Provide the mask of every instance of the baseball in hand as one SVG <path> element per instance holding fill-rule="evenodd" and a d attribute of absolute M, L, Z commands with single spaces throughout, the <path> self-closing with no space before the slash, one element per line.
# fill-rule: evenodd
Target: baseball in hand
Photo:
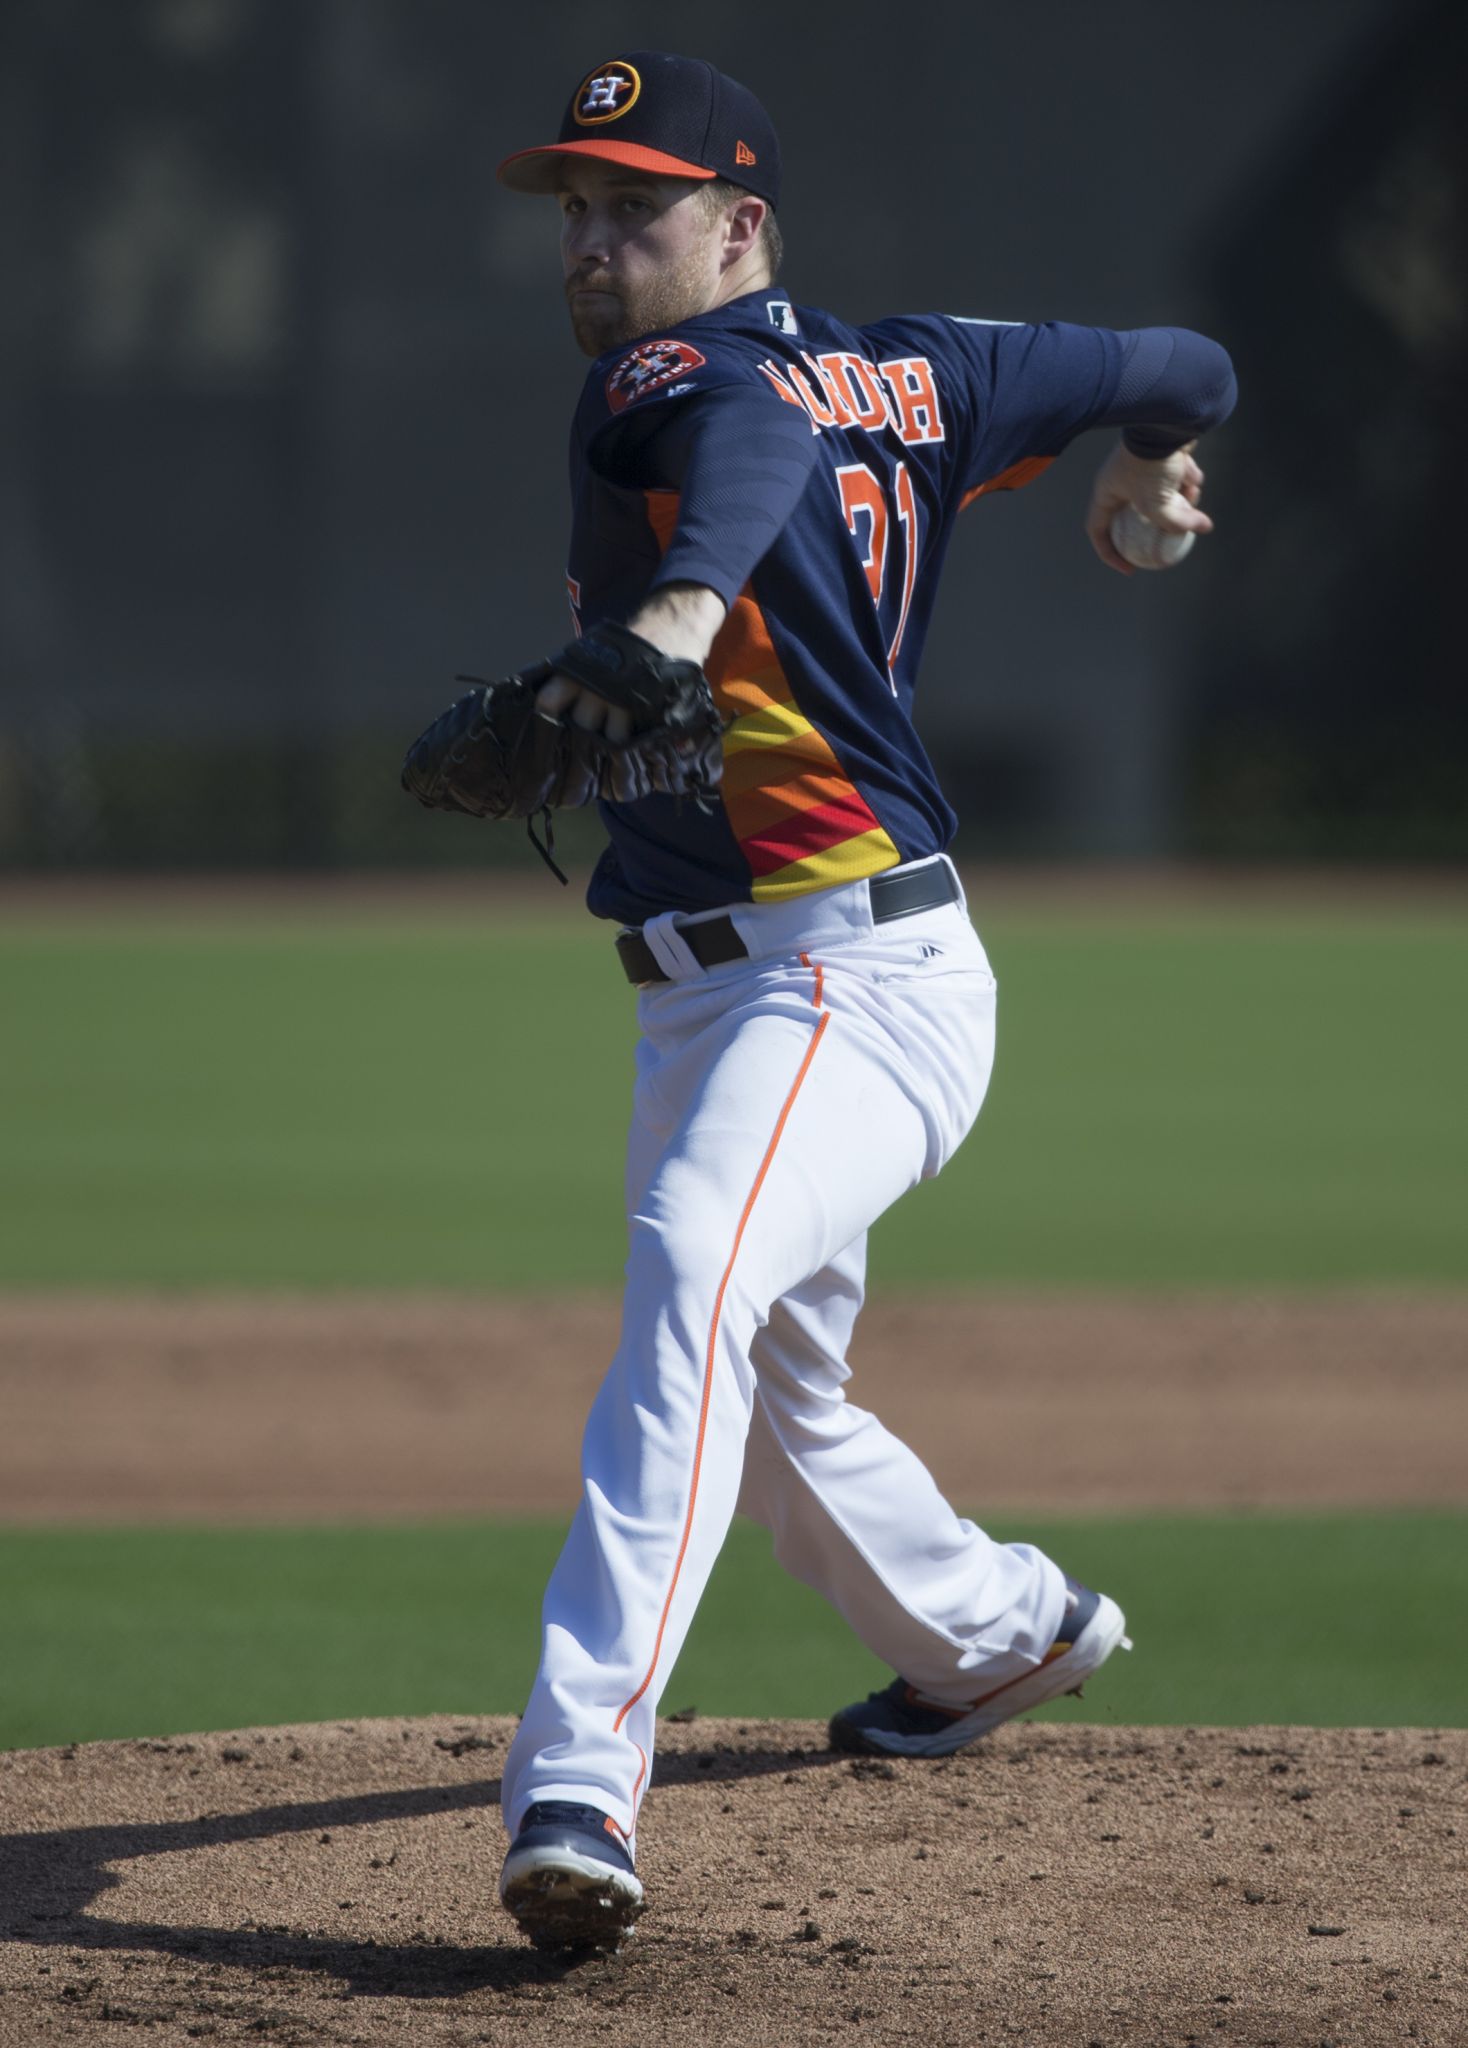
<path fill-rule="evenodd" d="M 1141 570 L 1159 570 L 1174 566 L 1185 558 L 1194 545 L 1196 536 L 1193 532 L 1173 533 L 1159 528 L 1133 505 L 1126 504 L 1113 516 L 1109 530 L 1112 543 L 1129 564 Z"/>

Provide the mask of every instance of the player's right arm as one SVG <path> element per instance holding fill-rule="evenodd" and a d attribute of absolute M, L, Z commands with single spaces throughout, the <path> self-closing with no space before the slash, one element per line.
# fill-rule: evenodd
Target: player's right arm
<path fill-rule="evenodd" d="M 1162 327 L 1123 331 L 1054 322 L 1034 325 L 934 316 L 922 322 L 967 401 L 961 481 L 964 501 L 990 490 L 1013 488 L 1031 480 L 1079 434 L 1094 427 L 1122 427 L 1122 440 L 1098 475 L 1085 526 L 1099 557 L 1110 566 L 1131 574 L 1109 539 L 1110 518 L 1122 503 L 1133 503 L 1167 532 L 1210 531 L 1212 523 L 1198 506 L 1204 474 L 1190 452 L 1198 437 L 1223 422 L 1233 409 L 1237 387 L 1229 355 L 1218 343 L 1189 329 Z"/>
<path fill-rule="evenodd" d="M 1131 504 L 1164 533 L 1210 533 L 1214 523 L 1198 506 L 1205 475 L 1191 453 L 1199 435 L 1222 423 L 1233 410 L 1237 388 L 1230 358 L 1217 342 L 1188 329 L 1148 328 L 1128 333 L 1121 380 L 1101 425 L 1122 425 L 1124 432 L 1095 479 L 1084 525 L 1099 559 L 1126 576 L 1135 572 L 1113 544 L 1109 530 L 1116 512 Z"/>
<path fill-rule="evenodd" d="M 1192 453 L 1190 444 L 1158 458 L 1145 458 L 1135 454 L 1123 439 L 1112 450 L 1095 477 L 1084 528 L 1102 562 L 1128 576 L 1136 572 L 1115 547 L 1110 530 L 1114 518 L 1127 505 L 1133 506 L 1163 533 L 1212 533 L 1214 523 L 1199 505 L 1205 475 Z"/>

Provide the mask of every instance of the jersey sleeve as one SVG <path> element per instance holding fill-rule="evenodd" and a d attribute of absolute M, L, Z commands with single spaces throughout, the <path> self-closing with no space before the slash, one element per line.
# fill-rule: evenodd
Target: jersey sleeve
<path fill-rule="evenodd" d="M 769 389 L 747 385 L 728 388 L 680 407 L 646 447 L 648 471 L 659 486 L 679 492 L 679 510 L 674 532 L 652 588 L 678 581 L 704 584 L 731 604 L 794 511 L 804 493 L 818 456 L 810 421 Z"/>
<path fill-rule="evenodd" d="M 1230 356 L 1217 342 L 1195 331 L 1173 327 L 1151 327 L 1123 335 L 1125 354 L 1121 379 L 1103 424 L 1122 426 L 1125 445 L 1143 459 L 1161 459 L 1229 418 L 1237 398 L 1237 384 Z"/>
<path fill-rule="evenodd" d="M 1135 453 L 1155 458 L 1168 453 L 1229 416 L 1236 391 L 1229 355 L 1216 343 L 1187 329 L 1157 328 L 1123 331 L 1059 322 L 1028 324 L 935 314 L 909 324 L 921 330 L 962 423 L 958 478 L 965 497 L 1028 482 L 1084 430 L 1104 426 L 1122 426 Z"/>
<path fill-rule="evenodd" d="M 734 356 L 712 359 L 675 337 L 652 345 L 639 344 L 614 362 L 588 415 L 587 457 L 601 474 L 625 488 L 677 494 L 677 510 L 670 539 L 650 589 L 684 581 L 710 587 L 730 606 L 790 516 L 806 488 L 818 455 L 813 425 L 801 408 L 791 406 L 747 361 Z"/>
<path fill-rule="evenodd" d="M 1104 420 L 1121 378 L 1125 346 L 1112 330 L 1060 322 L 1017 324 L 939 315 L 931 324 L 950 374 L 962 379 L 967 397 L 968 434 L 962 483 L 965 494 L 1029 479 L 1016 471 L 1054 459 L 1080 433 Z"/>

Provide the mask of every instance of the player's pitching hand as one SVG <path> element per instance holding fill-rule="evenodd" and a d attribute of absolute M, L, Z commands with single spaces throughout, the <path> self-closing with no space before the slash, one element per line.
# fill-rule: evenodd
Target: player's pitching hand
<path fill-rule="evenodd" d="M 1085 523 L 1087 534 L 1098 556 L 1108 566 L 1129 577 L 1136 572 L 1119 552 L 1110 535 L 1112 519 L 1128 503 L 1164 533 L 1211 534 L 1214 521 L 1198 507 L 1205 475 L 1187 447 L 1161 460 L 1143 460 L 1119 442 L 1096 475 Z"/>
<path fill-rule="evenodd" d="M 632 736 L 631 714 L 624 708 L 609 703 L 566 676 L 558 674 L 553 676 L 540 688 L 536 698 L 537 708 L 549 716 L 559 717 L 569 709 L 572 724 L 589 731 L 604 731 L 607 740 L 615 744 L 625 744 Z"/>

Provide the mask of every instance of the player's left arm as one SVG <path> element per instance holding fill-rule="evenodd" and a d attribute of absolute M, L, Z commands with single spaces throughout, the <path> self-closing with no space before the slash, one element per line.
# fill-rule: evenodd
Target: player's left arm
<path fill-rule="evenodd" d="M 792 514 L 806 488 L 817 457 L 813 429 L 802 408 L 789 406 L 767 385 L 725 385 L 662 410 L 651 400 L 637 457 L 638 477 L 647 487 L 678 492 L 679 508 L 673 535 L 645 599 L 625 624 L 666 656 L 703 663 L 732 602 Z M 555 677 L 543 687 L 537 702 L 554 716 L 569 708 L 573 721 L 619 741 L 627 737 L 627 716 L 565 677 Z"/>

